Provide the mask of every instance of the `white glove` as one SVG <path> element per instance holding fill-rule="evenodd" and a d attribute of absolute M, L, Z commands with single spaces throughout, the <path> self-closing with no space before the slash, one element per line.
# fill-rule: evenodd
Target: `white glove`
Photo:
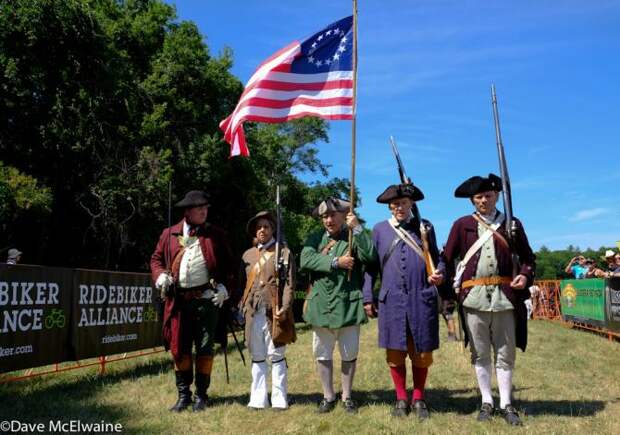
<path fill-rule="evenodd" d="M 160 290 L 160 294 L 162 298 L 162 299 L 166 297 L 166 293 L 169 287 L 173 284 L 173 280 L 172 276 L 168 273 L 166 272 L 162 272 L 156 280 L 155 287 Z"/>
<path fill-rule="evenodd" d="M 212 299 L 213 304 L 221 308 L 225 300 L 229 299 L 229 295 L 226 288 L 223 284 L 220 283 L 215 286 L 216 291 Z"/>

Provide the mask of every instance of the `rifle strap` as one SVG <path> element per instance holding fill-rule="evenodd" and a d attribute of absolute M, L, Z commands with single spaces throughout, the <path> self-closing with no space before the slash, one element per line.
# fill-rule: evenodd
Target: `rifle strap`
<path fill-rule="evenodd" d="M 487 230 L 491 231 L 493 235 L 506 249 L 510 250 L 509 245 L 507 241 L 503 235 L 496 230 L 500 226 L 495 227 L 490 225 L 485 222 L 475 213 L 472 216 L 481 226 Z M 502 217 L 501 212 L 495 222 L 496 224 L 498 219 L 501 226 Z"/>
<path fill-rule="evenodd" d="M 499 223 L 496 218 L 496 221 L 484 231 L 476 241 L 470 247 L 461 261 L 457 263 L 456 268 L 455 275 L 453 279 L 453 288 L 457 290 L 457 294 L 461 287 L 462 276 L 465 270 L 466 265 L 471 259 L 493 235 L 496 230 L 501 224 L 501 218 Z"/>
<path fill-rule="evenodd" d="M 426 263 L 425 255 L 423 250 L 407 231 L 398 226 L 398 223 L 395 218 L 391 217 L 388 221 L 399 238 L 405 243 L 421 258 L 424 263 Z M 420 223 L 421 227 L 424 224 Z"/>
<path fill-rule="evenodd" d="M 261 256 L 259 249 L 255 248 L 259 256 L 257 261 L 254 266 L 251 270 L 249 275 L 247 279 L 242 299 L 242 306 L 245 305 L 250 292 L 254 284 L 256 278 L 260 273 L 262 268 L 273 255 L 273 251 L 265 251 Z"/>

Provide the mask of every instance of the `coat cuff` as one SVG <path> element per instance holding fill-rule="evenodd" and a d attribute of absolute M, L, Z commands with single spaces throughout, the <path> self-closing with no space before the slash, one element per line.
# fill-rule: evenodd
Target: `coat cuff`
<path fill-rule="evenodd" d="M 533 275 L 534 275 L 532 266 L 528 264 L 522 264 L 519 273 L 527 277 L 528 281 L 529 280 L 533 279 Z"/>

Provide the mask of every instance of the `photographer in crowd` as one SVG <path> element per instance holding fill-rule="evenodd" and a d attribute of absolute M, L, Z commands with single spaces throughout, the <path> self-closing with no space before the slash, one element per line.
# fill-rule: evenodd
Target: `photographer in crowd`
<path fill-rule="evenodd" d="M 575 279 L 582 279 L 586 278 L 588 273 L 589 267 L 586 263 L 586 259 L 583 255 L 579 255 L 572 258 L 566 266 L 565 271 L 568 274 L 572 274 Z"/>
<path fill-rule="evenodd" d="M 597 268 L 593 271 L 592 275 L 598 278 L 606 279 L 616 277 L 620 277 L 620 253 L 616 253 L 612 250 L 607 250 L 602 258 L 606 261 L 607 265 L 607 270 Z"/>

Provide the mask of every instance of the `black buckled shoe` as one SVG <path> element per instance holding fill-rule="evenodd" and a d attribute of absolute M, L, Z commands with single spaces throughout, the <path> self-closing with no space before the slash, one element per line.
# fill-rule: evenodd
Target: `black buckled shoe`
<path fill-rule="evenodd" d="M 522 422 L 520 418 L 516 409 L 510 404 L 508 404 L 505 409 L 501 409 L 500 412 L 505 421 L 509 424 L 515 426 L 522 426 Z"/>
<path fill-rule="evenodd" d="M 354 400 L 349 398 L 350 399 L 346 399 L 343 403 L 343 406 L 346 412 L 350 414 L 356 414 L 358 411 L 358 407 L 355 401 Z"/>
<path fill-rule="evenodd" d="M 319 413 L 328 413 L 334 410 L 335 407 L 337 402 L 337 398 L 331 401 L 326 400 L 328 399 L 323 398 L 319 404 L 316 412 Z"/>
<path fill-rule="evenodd" d="M 488 421 L 492 418 L 494 411 L 494 409 L 492 405 L 488 403 L 483 403 L 480 409 L 479 413 L 477 417 L 477 421 L 484 422 Z"/>
<path fill-rule="evenodd" d="M 412 405 L 412 409 L 416 414 L 419 420 L 425 420 L 429 418 L 430 416 L 427 406 L 424 400 L 414 400 L 413 404 Z"/>
<path fill-rule="evenodd" d="M 405 400 L 397 400 L 391 412 L 392 416 L 397 417 L 405 417 L 408 415 L 409 411 L 409 405 L 407 401 Z"/>

